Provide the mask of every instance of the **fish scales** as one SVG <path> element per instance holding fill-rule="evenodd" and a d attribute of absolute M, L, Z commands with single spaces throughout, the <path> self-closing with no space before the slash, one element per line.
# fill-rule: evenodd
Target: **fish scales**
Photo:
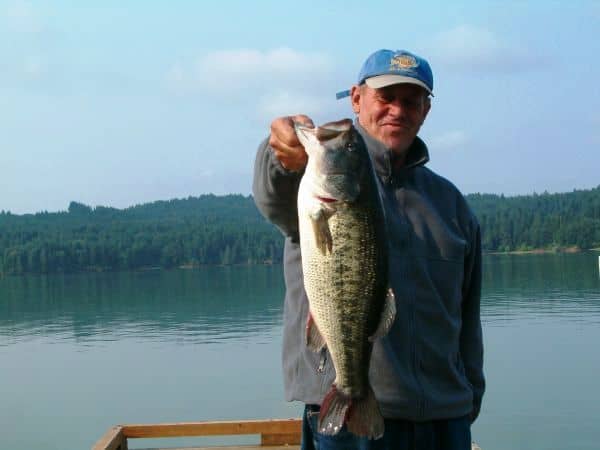
<path fill-rule="evenodd" d="M 380 264 L 374 237 L 375 232 L 371 217 L 373 213 L 366 208 L 356 207 L 352 208 L 342 208 L 328 221 L 333 238 L 333 248 L 331 254 L 321 255 L 312 239 L 308 252 L 312 255 L 306 260 L 305 285 L 310 300 L 310 308 L 318 328 L 324 336 L 331 354 L 335 354 L 336 386 L 352 396 L 363 396 L 367 384 L 368 366 L 363 363 L 370 353 L 370 346 L 367 339 L 374 331 L 377 325 L 381 308 L 372 302 L 365 302 L 364 298 L 373 298 L 381 289 L 380 280 L 381 276 L 376 272 Z M 350 320 L 339 320 L 341 310 Z M 310 224 L 305 222 L 303 228 L 310 230 Z"/>

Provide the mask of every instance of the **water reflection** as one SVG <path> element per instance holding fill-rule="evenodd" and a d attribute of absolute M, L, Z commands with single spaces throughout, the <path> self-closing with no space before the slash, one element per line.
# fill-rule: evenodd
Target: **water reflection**
<path fill-rule="evenodd" d="M 598 272 L 598 257 L 595 252 L 572 254 L 520 255 L 487 255 L 484 262 L 482 308 L 482 315 L 484 322 L 493 323 L 509 322 L 514 319 L 535 318 L 553 318 L 583 322 L 600 323 L 600 280 Z"/>
<path fill-rule="evenodd" d="M 118 340 L 122 338 L 171 340 L 180 343 L 217 342 L 224 340 L 246 339 L 267 334 L 281 322 L 283 287 L 281 267 L 209 267 L 197 270 L 155 271 L 131 273 L 102 273 L 43 276 L 11 277 L 0 280 L 0 345 L 42 335 L 51 335 L 57 340 L 71 339 L 83 343 L 88 343 Z"/>
<path fill-rule="evenodd" d="M 41 336 L 49 336 L 58 341 L 73 340 L 86 346 L 119 340 L 125 337 L 129 339 L 170 341 L 185 344 L 257 339 L 257 343 L 268 342 L 272 333 L 279 333 L 284 289 L 280 265 L 254 267 L 208 267 L 196 270 L 155 271 L 122 273 L 96 273 L 42 276 L 11 277 L 0 280 L 0 346 Z M 600 280 L 598 274 L 597 253 L 522 255 L 487 255 L 484 260 L 482 315 L 484 323 L 501 325 L 517 318 L 547 318 L 598 323 L 600 319 Z"/>
<path fill-rule="evenodd" d="M 32 448 L 59 448 L 67 450 L 90 448 L 95 439 L 116 423 L 146 423 L 245 418 L 289 417 L 299 415 L 298 406 L 284 403 L 280 363 L 283 284 L 280 266 L 214 268 L 186 271 L 15 277 L 0 279 L 0 400 L 0 447 L 21 450 Z M 600 335 L 600 289 L 597 254 L 572 255 L 492 256 L 485 257 L 482 309 L 486 355 L 487 392 L 480 419 L 475 423 L 474 436 L 486 450 L 521 448 L 524 441 L 542 449 L 560 448 L 597 449 L 600 394 L 596 387 L 600 364 L 595 356 Z M 168 446 L 198 445 L 178 442 Z"/>

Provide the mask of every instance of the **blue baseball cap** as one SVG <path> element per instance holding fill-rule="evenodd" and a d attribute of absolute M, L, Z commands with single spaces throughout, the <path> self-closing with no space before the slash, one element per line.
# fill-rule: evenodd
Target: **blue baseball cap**
<path fill-rule="evenodd" d="M 359 73 L 358 80 L 358 85 L 365 83 L 370 87 L 376 89 L 399 83 L 408 83 L 415 84 L 426 90 L 429 94 L 433 96 L 433 76 L 431 68 L 428 62 L 423 58 L 405 50 L 393 50 L 382 49 L 375 52 L 368 57 L 364 63 Z M 341 99 L 350 95 L 350 90 L 345 90 L 336 94 L 336 99 Z"/>

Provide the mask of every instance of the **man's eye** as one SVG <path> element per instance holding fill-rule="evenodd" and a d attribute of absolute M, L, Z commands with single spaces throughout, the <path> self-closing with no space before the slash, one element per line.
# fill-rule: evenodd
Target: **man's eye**
<path fill-rule="evenodd" d="M 393 101 L 393 96 L 388 94 L 387 95 L 382 93 L 379 97 L 382 102 L 389 103 Z"/>

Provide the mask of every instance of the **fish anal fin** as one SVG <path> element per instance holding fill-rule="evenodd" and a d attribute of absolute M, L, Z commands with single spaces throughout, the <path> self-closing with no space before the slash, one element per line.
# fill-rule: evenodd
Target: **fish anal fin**
<path fill-rule="evenodd" d="M 395 319 L 396 313 L 396 306 L 395 297 L 393 292 L 391 288 L 388 288 L 378 327 L 372 336 L 369 337 L 369 341 L 372 342 L 376 339 L 380 338 L 386 335 L 390 330 Z"/>
<path fill-rule="evenodd" d="M 317 326 L 311 313 L 309 311 L 306 327 L 306 341 L 307 347 L 311 350 L 315 352 L 319 352 L 327 345 Z"/>

